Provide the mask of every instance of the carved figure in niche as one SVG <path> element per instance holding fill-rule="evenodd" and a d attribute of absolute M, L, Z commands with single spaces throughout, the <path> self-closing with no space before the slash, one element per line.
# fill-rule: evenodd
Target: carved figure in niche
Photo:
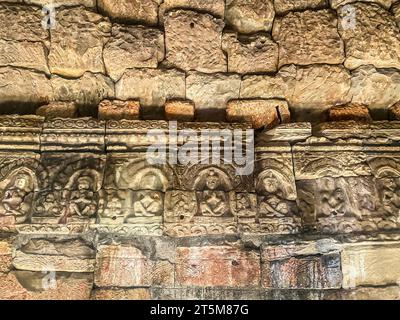
<path fill-rule="evenodd" d="M 33 195 L 33 190 L 34 190 L 32 177 L 28 174 L 23 172 L 17 174 L 10 182 L 6 187 L 1 199 L 1 203 L 4 209 L 4 211 L 1 215 L 7 216 L 10 215 L 18 217 L 24 216 L 28 214 L 31 206 L 30 203 L 30 199 Z"/>
<path fill-rule="evenodd" d="M 372 180 L 366 177 L 358 177 L 354 178 L 349 178 L 349 185 L 350 190 L 353 190 L 352 194 L 352 198 L 356 208 L 352 211 L 360 220 L 365 216 L 370 216 L 377 213 L 376 198 L 377 200 L 375 189 Z"/>
<path fill-rule="evenodd" d="M 102 216 L 108 218 L 112 218 L 117 217 L 122 215 L 122 204 L 120 200 L 117 196 L 113 195 L 108 196 L 110 197 L 108 201 L 107 202 L 106 208 L 104 210 L 102 214 Z"/>
<path fill-rule="evenodd" d="M 163 210 L 163 206 L 162 197 L 157 191 L 137 191 L 137 199 L 133 206 L 134 212 L 135 217 L 152 217 L 161 214 Z"/>
<path fill-rule="evenodd" d="M 346 215 L 350 213 L 349 206 L 349 198 L 346 192 L 344 180 L 343 178 L 323 178 L 320 182 L 320 198 L 321 204 L 320 211 L 320 215 L 327 217 L 341 217 Z"/>
<path fill-rule="evenodd" d="M 229 198 L 225 192 L 229 187 L 229 179 L 224 173 L 217 169 L 211 168 L 201 173 L 194 186 L 199 186 L 203 188 L 203 191 L 198 193 L 199 203 L 199 207 L 200 215 L 207 217 L 222 217 L 230 213 L 230 209 Z"/>
<path fill-rule="evenodd" d="M 381 196 L 382 200 L 382 204 L 385 211 L 391 215 L 398 216 L 400 211 L 400 178 L 381 178 L 382 191 Z"/>
<path fill-rule="evenodd" d="M 55 216 L 59 215 L 61 211 L 61 205 L 59 205 L 59 201 L 57 200 L 55 195 L 52 193 L 50 193 L 45 195 L 43 199 L 41 199 L 40 203 L 36 208 L 38 212 L 48 214 Z"/>
<path fill-rule="evenodd" d="M 236 211 L 238 215 L 238 216 L 245 217 L 255 217 L 256 213 L 256 208 L 255 210 L 256 204 L 256 199 L 255 195 L 250 194 L 246 193 L 239 193 L 237 194 L 236 195 Z"/>
<path fill-rule="evenodd" d="M 166 222 L 188 222 L 192 219 L 196 212 L 197 206 L 196 198 L 195 193 L 182 191 L 172 191 L 167 193 L 165 203 L 166 204 L 165 211 Z"/>
<path fill-rule="evenodd" d="M 259 195 L 259 211 L 261 216 L 271 218 L 279 218 L 291 216 L 291 207 L 289 199 L 293 198 L 293 191 L 289 181 L 283 175 L 272 169 L 269 169 L 264 171 L 259 175 L 256 188 Z"/>

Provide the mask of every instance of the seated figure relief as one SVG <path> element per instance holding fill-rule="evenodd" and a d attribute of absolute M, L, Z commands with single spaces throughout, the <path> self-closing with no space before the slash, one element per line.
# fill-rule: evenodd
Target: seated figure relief
<path fill-rule="evenodd" d="M 0 217 L 13 217 L 17 223 L 21 223 L 25 221 L 30 212 L 32 199 L 33 199 L 34 184 L 33 179 L 31 175 L 25 172 L 20 172 L 11 176 L 8 183 L 2 193 L 1 198 L 1 202 Z"/>
<path fill-rule="evenodd" d="M 400 217 L 400 178 L 391 178 L 384 178 L 380 180 L 381 187 L 381 199 L 383 208 L 387 215 L 396 217 L 398 221 Z"/>
<path fill-rule="evenodd" d="M 320 204 L 320 208 L 318 216 L 325 217 L 342 217 L 346 215 L 351 215 L 349 194 L 346 193 L 344 182 L 342 178 L 322 178 L 319 184 Z"/>
<path fill-rule="evenodd" d="M 229 179 L 225 173 L 218 169 L 214 168 L 210 168 L 202 171 L 196 181 L 195 186 L 196 190 L 202 190 L 197 192 L 198 205 L 199 207 L 198 215 L 205 217 L 220 217 L 231 216 L 230 203 L 229 194 L 225 191 L 229 190 Z"/>
<path fill-rule="evenodd" d="M 256 187 L 258 195 L 260 217 L 273 218 L 281 218 L 291 216 L 293 216 L 291 199 L 293 199 L 293 194 L 294 192 L 289 181 L 276 171 L 272 169 L 269 169 L 262 172 L 258 177 L 257 185 Z"/>

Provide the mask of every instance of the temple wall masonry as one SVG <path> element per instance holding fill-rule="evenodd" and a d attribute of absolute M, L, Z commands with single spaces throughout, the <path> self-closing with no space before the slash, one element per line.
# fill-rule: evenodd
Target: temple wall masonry
<path fill-rule="evenodd" d="M 156 299 L 263 299 L 400 299 L 400 0 L 52 0 L 4 0 L 0 0 L 0 299 Z M 252 171 L 238 174 L 244 163 L 217 163 L 153 162 L 160 157 L 147 152 L 155 142 L 165 143 L 168 159 L 189 140 L 184 136 L 172 139 L 169 133 L 185 130 L 198 135 L 208 129 L 241 133 L 240 142 L 247 143 L 246 129 L 255 134 L 255 148 L 251 152 Z M 222 144 L 224 137 L 218 137 L 221 155 L 234 150 Z M 158 129 L 159 139 L 148 134 Z M 176 127 L 171 130 L 170 120 L 177 120 Z"/>

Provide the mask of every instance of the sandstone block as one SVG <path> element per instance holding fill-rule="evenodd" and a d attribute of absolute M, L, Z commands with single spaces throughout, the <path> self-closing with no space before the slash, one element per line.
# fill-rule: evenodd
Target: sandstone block
<path fill-rule="evenodd" d="M 367 122 L 371 122 L 372 120 L 371 116 L 367 107 L 363 105 L 353 104 L 349 104 L 347 105 L 333 107 L 329 109 L 328 114 L 329 121 L 348 121 Z"/>
<path fill-rule="evenodd" d="M 321 10 L 317 11 L 292 12 L 280 18 L 275 19 L 273 31 L 273 38 L 279 45 L 279 66 L 293 64 L 301 65 L 320 64 L 341 64 L 344 60 L 344 46 L 337 30 L 337 22 L 336 13 L 330 10 Z"/>
<path fill-rule="evenodd" d="M 181 9 L 197 11 L 202 12 L 206 12 L 218 18 L 224 18 L 225 6 L 225 0 L 164 0 L 164 2 L 160 5 L 159 10 L 159 20 L 160 24 L 163 24 L 164 18 L 164 14 L 175 9 Z"/>
<path fill-rule="evenodd" d="M 95 280 L 96 285 L 100 287 L 118 286 L 119 287 L 131 287 L 135 286 L 142 287 L 157 285 L 161 285 L 168 286 L 174 283 L 174 270 L 173 266 L 170 262 L 161 260 L 157 261 L 152 261 L 142 253 L 139 249 L 132 247 L 112 245 L 108 246 L 99 246 L 96 259 Z"/>
<path fill-rule="evenodd" d="M 0 40 L 0 66 L 9 66 L 20 67 L 24 68 L 35 69 L 42 72 L 49 73 L 46 56 L 44 43 L 40 42 L 20 41 L 8 41 Z"/>
<path fill-rule="evenodd" d="M 45 117 L 46 119 L 61 118 L 76 118 L 78 115 L 78 107 L 76 103 L 74 102 L 67 102 L 55 101 L 43 106 L 42 106 L 35 111 L 37 115 Z"/>
<path fill-rule="evenodd" d="M 344 300 L 400 300 L 400 286 L 389 286 L 387 287 L 362 287 L 352 290 L 341 290 L 338 295 L 338 298 Z"/>
<path fill-rule="evenodd" d="M 329 0 L 332 7 L 332 8 L 336 9 L 347 4 L 351 5 L 353 3 L 358 1 L 355 0 Z M 362 0 L 362 2 L 364 2 L 374 4 L 378 4 L 387 9 L 388 9 L 391 7 L 393 0 Z"/>
<path fill-rule="evenodd" d="M 353 103 L 362 104 L 368 106 L 372 113 L 378 113 L 377 116 L 382 119 L 386 118 L 386 110 L 391 106 L 400 100 L 400 72 L 393 69 L 377 69 L 372 66 L 363 66 L 351 72 L 351 86 L 350 95 L 351 93 Z"/>
<path fill-rule="evenodd" d="M 130 289 L 105 289 L 99 288 L 101 289 L 95 289 L 92 293 L 91 299 L 96 300 L 150 300 L 151 298 L 150 294 L 149 289 L 142 288 Z"/>
<path fill-rule="evenodd" d="M 194 70 L 207 73 L 222 72 L 226 72 L 227 69 L 225 56 L 223 53 L 221 46 L 222 31 L 224 27 L 224 22 L 208 14 L 201 14 L 196 12 L 183 10 L 178 10 L 168 13 L 165 17 L 165 22 L 166 62 L 168 64 L 187 71 Z"/>
<path fill-rule="evenodd" d="M 272 0 L 227 0 L 225 16 L 227 23 L 240 33 L 251 33 L 261 31 L 269 31 L 271 30 L 275 14 L 274 6 Z"/>
<path fill-rule="evenodd" d="M 393 5 L 392 10 L 392 11 L 394 15 L 398 25 L 400 28 L 400 2 L 397 2 Z"/>
<path fill-rule="evenodd" d="M 256 100 L 233 100 L 228 103 L 227 110 L 227 120 L 230 122 L 244 122 L 251 123 L 254 129 L 259 129 L 264 127 L 268 128 L 272 128 L 280 123 L 280 113 L 289 114 L 289 110 L 287 102 L 282 100 L 265 100 L 260 99 Z"/>
<path fill-rule="evenodd" d="M 295 288 L 324 289 L 341 288 L 342 276 L 340 262 L 340 254 L 335 251 L 319 252 L 316 250 L 307 248 L 308 245 L 302 245 L 271 246 L 263 248 L 262 255 L 263 264 L 262 265 L 262 287 L 267 288 L 293 289 Z"/>
<path fill-rule="evenodd" d="M 50 4 L 54 6 L 55 7 L 66 6 L 64 7 L 71 6 L 79 6 L 81 5 L 90 8 L 94 8 L 96 5 L 96 0 L 52 0 L 51 2 L 48 0 L 0 0 L 0 2 L 4 1 L 5 2 L 14 2 L 18 3 L 23 2 L 29 4 L 35 4 L 41 6 L 45 6 Z"/>
<path fill-rule="evenodd" d="M 243 73 L 276 72 L 278 67 L 278 45 L 267 36 L 263 35 L 253 36 L 242 36 L 239 39 L 235 33 L 224 33 L 222 47 L 227 54 L 228 58 L 228 72 Z"/>
<path fill-rule="evenodd" d="M 176 278 L 177 285 L 185 287 L 190 286 L 200 286 L 204 287 L 211 286 L 238 287 L 255 287 L 259 286 L 260 276 L 260 261 L 257 253 L 227 246 L 210 246 L 208 247 L 181 247 L 177 248 Z"/>
<path fill-rule="evenodd" d="M 104 14 L 108 16 L 112 19 L 118 21 L 141 23 L 148 25 L 156 25 L 158 22 L 158 6 L 161 1 L 157 0 L 99 0 L 98 3 L 99 10 Z"/>
<path fill-rule="evenodd" d="M 300 10 L 311 9 L 326 8 L 328 5 L 328 0 L 276 0 L 274 1 L 274 5 L 276 12 L 276 13 L 281 15 L 286 13 L 290 11 L 295 11 Z"/>
<path fill-rule="evenodd" d="M 105 65 L 107 72 L 113 80 L 118 80 L 127 69 L 144 67 L 151 68 L 157 68 L 158 63 L 164 59 L 164 36 L 162 32 L 157 29 L 140 26 L 129 26 L 114 24 L 112 28 L 111 39 L 105 46 L 103 56 Z"/>
<path fill-rule="evenodd" d="M 400 101 L 389 108 L 389 120 L 400 120 Z"/>
<path fill-rule="evenodd" d="M 107 100 L 103 100 L 99 105 L 98 115 L 100 120 L 120 120 L 124 119 L 131 120 L 139 120 L 140 114 L 140 103 L 134 100 L 128 101 L 112 100 L 114 101 Z"/>
<path fill-rule="evenodd" d="M 30 6 L 18 4 L 0 3 L 0 38 L 4 40 L 39 42 L 40 41 L 45 42 L 48 38 L 48 31 L 42 27 L 42 21 L 43 17 L 40 8 L 34 6 Z"/>
<path fill-rule="evenodd" d="M 165 115 L 167 120 L 172 121 L 178 121 L 189 122 L 194 120 L 195 112 L 195 107 L 193 102 L 189 100 L 170 100 L 166 102 L 165 107 Z"/>
<path fill-rule="evenodd" d="M 400 262 L 400 256 L 399 252 L 400 248 L 398 243 L 388 244 L 373 244 L 364 243 L 345 246 L 342 252 L 343 288 L 354 288 L 358 286 L 363 286 L 370 285 L 374 286 L 393 285 L 399 284 L 400 280 L 400 270 L 399 266 Z"/>
<path fill-rule="evenodd" d="M 13 249 L 11 244 L 7 241 L 0 241 L 0 273 L 3 272 L 7 272 L 11 269 L 12 265 L 12 259 Z"/>
<path fill-rule="evenodd" d="M 393 16 L 379 5 L 358 2 L 350 5 L 350 7 L 344 7 L 338 10 L 339 18 L 339 31 L 345 43 L 346 53 L 345 67 L 349 69 L 355 69 L 362 65 L 373 65 L 377 68 L 396 68 L 400 69 L 400 30 Z M 352 22 L 348 15 L 354 15 L 354 21 Z"/>
<path fill-rule="evenodd" d="M 116 98 L 122 100 L 139 99 L 142 107 L 157 107 L 164 106 L 167 99 L 178 98 L 185 98 L 185 73 L 175 70 L 143 69 L 132 69 L 126 71 L 119 81 L 116 84 Z"/>
<path fill-rule="evenodd" d="M 93 275 L 82 273 L 78 274 L 64 273 L 48 273 L 24 271 L 14 271 L 7 274 L 0 274 L 0 300 L 89 300 L 93 282 Z"/>
<path fill-rule="evenodd" d="M 239 95 L 241 80 L 238 75 L 215 74 L 211 75 L 196 73 L 190 73 L 186 79 L 186 96 L 195 103 L 196 113 L 196 119 L 200 121 L 212 121 L 225 120 L 227 102 L 233 99 L 237 99 Z"/>
<path fill-rule="evenodd" d="M 105 71 L 102 58 L 104 44 L 108 41 L 111 29 L 111 25 L 108 19 L 100 15 L 78 7 L 77 8 L 57 10 L 57 24 L 55 28 L 50 29 L 51 37 L 51 44 L 49 56 L 49 64 L 51 72 L 57 74 L 70 77 L 81 77 L 86 71 L 103 73 Z"/>
<path fill-rule="evenodd" d="M 241 87 L 240 94 L 240 98 L 255 98 L 270 99 L 277 98 L 284 99 L 289 93 L 288 80 L 287 82 L 282 75 L 280 71 L 276 76 L 258 75 L 247 76 L 243 77 Z"/>

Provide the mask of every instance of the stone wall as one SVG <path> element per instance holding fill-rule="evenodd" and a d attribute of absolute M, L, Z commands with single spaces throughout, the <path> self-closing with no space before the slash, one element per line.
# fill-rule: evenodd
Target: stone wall
<path fill-rule="evenodd" d="M 179 161 L 175 164 L 154 164 L 145 152 L 153 141 L 147 135 L 150 129 L 169 130 L 169 124 L 163 121 L 72 119 L 46 120 L 37 116 L 2 116 L 0 123 L 0 299 L 399 299 L 400 229 L 399 209 L 400 169 L 400 122 L 333 122 L 312 126 L 308 123 L 283 124 L 258 134 L 255 152 L 254 172 L 239 175 L 232 164 L 185 164 Z M 201 132 L 203 128 L 224 130 L 247 129 L 249 125 L 181 122 L 177 128 Z M 183 147 L 185 139 L 178 138 L 177 145 Z M 170 144 L 171 139 L 167 134 L 164 143 Z"/>
<path fill-rule="evenodd" d="M 295 120 L 318 121 L 325 119 L 327 108 L 352 103 L 366 105 L 375 119 L 386 119 L 388 109 L 400 100 L 400 60 L 399 1 L 391 0 L 346 1 L 342 0 L 162 0 L 56 0 L 54 10 L 47 7 L 42 13 L 42 7 L 48 1 L 34 0 L 1 0 L 0 5 L 0 113 L 33 113 L 37 107 L 52 101 L 71 101 L 78 102 L 81 115 L 96 115 L 98 102 L 106 98 L 124 100 L 139 99 L 143 109 L 141 117 L 145 119 L 159 119 L 164 117 L 163 110 L 166 100 L 177 98 L 190 100 L 194 103 L 197 120 L 220 121 L 226 119 L 225 111 L 230 100 L 241 99 L 279 99 L 287 102 Z"/>

